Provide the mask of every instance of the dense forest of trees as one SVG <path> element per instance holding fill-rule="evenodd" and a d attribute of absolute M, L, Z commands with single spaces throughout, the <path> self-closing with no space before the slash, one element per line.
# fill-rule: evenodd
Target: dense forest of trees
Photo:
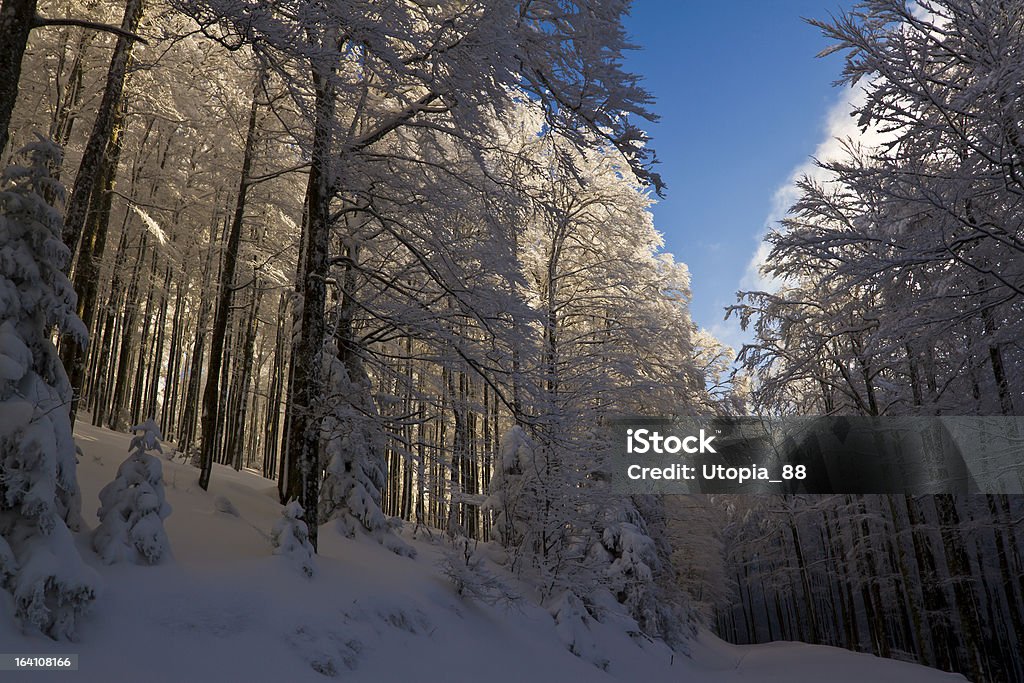
<path fill-rule="evenodd" d="M 1024 405 L 1022 329 L 1024 2 L 868 0 L 855 12 L 818 25 L 847 56 L 844 81 L 868 90 L 857 119 L 889 141 L 876 150 L 849 143 L 847 158 L 821 161 L 828 180 L 802 180 L 802 196 L 771 241 L 765 272 L 782 284 L 773 292 L 745 292 L 732 310 L 755 335 L 732 372 L 732 352 L 690 321 L 687 268 L 664 252 L 648 207 L 662 186 L 638 118 L 651 118 L 648 94 L 623 67 L 622 0 L 536 0 L 530 2 L 139 0 L 1 0 L 0 25 L 0 253 L 0 583 L 14 598 L 18 620 L 56 638 L 71 637 L 96 588 L 71 536 L 81 528 L 71 425 L 78 420 L 121 431 L 145 425 L 131 459 L 141 481 L 159 431 L 171 456 L 191 461 L 205 490 L 223 465 L 275 479 L 285 514 L 273 534 L 275 552 L 294 553 L 310 575 L 320 530 L 370 536 L 400 555 L 413 552 L 395 531 L 401 523 L 443 531 L 458 549 L 493 540 L 506 567 L 530 579 L 556 622 L 601 613 L 604 590 L 649 634 L 679 644 L 702 622 L 732 641 L 805 640 L 916 660 L 987 682 L 1024 678 L 1024 503 L 1006 496 L 624 497 L 607 491 L 608 421 L 627 415 L 814 414 L 1015 415 Z M 124 542 L 105 555 L 160 557 L 161 548 Z M 163 539 L 161 505 L 136 512 Z M 449 568 L 463 591 L 480 579 L 455 562 Z"/>
<path fill-rule="evenodd" d="M 718 411 L 725 399 L 727 351 L 688 319 L 688 272 L 664 253 L 646 207 L 662 182 L 650 169 L 652 152 L 630 117 L 645 116 L 648 96 L 622 67 L 622 2 L 353 3 L 337 1 L 267 5 L 212 1 L 51 3 L 3 1 L 3 21 L 26 21 L 24 52 L 7 65 L 18 82 L 1 159 L 18 165 L 25 144 L 44 137 L 66 150 L 34 166 L 46 185 L 33 196 L 65 247 L 38 253 L 52 264 L 44 300 L 17 293 L 27 311 L 14 327 L 43 348 L 55 322 L 62 370 L 36 352 L 30 365 L 72 407 L 70 418 L 121 430 L 153 418 L 167 445 L 198 465 L 200 486 L 208 488 L 217 462 L 277 479 L 296 547 L 316 547 L 319 525 L 334 518 L 347 534 L 367 533 L 398 553 L 409 551 L 393 532 L 396 518 L 470 539 L 497 539 L 508 549 L 508 566 L 535 575 L 545 600 L 590 601 L 587 586 L 606 585 L 649 633 L 669 637 L 690 627 L 683 604 L 662 590 L 671 552 L 654 535 L 660 506 L 610 496 L 601 484 L 607 419 L 632 412 Z M 55 636 L 70 634 L 89 591 L 86 579 L 71 615 L 48 614 L 39 601 L 22 616 Z M 75 496 L 73 448 L 66 434 L 52 463 L 70 497 Z M 6 582 L 16 595 L 33 551 L 11 542 Z M 60 577 L 33 576 L 48 600 L 64 600 Z M 18 500 L 4 500 L 4 538 L 16 536 Z M 21 400 L 22 374 L 10 372 L 0 400 Z M 33 421 L 4 432 L 16 452 Z M 55 27 L 38 16 L 72 18 Z M 56 188 L 63 179 L 70 189 L 65 203 Z M 7 198 L 8 222 L 18 220 Z"/>
<path fill-rule="evenodd" d="M 870 0 L 854 13 L 816 24 L 846 57 L 842 82 L 863 88 L 867 96 L 852 114 L 884 142 L 874 148 L 849 139 L 843 158 L 819 161 L 820 173 L 799 182 L 800 197 L 779 229 L 767 236 L 772 248 L 763 270 L 781 284 L 775 292 L 743 292 L 733 311 L 754 332 L 754 341 L 741 351 L 742 364 L 756 379 L 750 398 L 754 410 L 798 414 L 1016 416 L 1024 406 L 1024 289 L 1024 150 L 1023 146 L 1024 3 L 947 0 L 910 5 L 892 0 Z M 1024 679 L 1024 561 L 1024 503 L 1014 496 L 809 497 L 728 504 L 730 521 L 723 540 L 741 595 L 740 603 L 717 613 L 721 630 L 741 640 L 792 638 L 859 648 L 887 656 L 908 657 L 979 680 L 1008 681 Z"/>

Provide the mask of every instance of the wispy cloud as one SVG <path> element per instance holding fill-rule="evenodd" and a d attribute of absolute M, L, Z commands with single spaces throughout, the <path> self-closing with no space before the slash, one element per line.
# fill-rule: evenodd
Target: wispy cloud
<path fill-rule="evenodd" d="M 852 139 L 866 146 L 873 146 L 881 140 L 878 132 L 871 130 L 861 132 L 851 112 L 863 103 L 866 95 L 862 87 L 843 90 L 826 114 L 824 125 L 825 132 L 822 139 L 806 160 L 793 168 L 785 180 L 774 192 L 769 212 L 765 219 L 758 237 L 758 244 L 737 286 L 740 291 L 774 291 L 782 284 L 773 278 L 765 276 L 761 271 L 770 251 L 770 246 L 763 239 L 770 229 L 775 228 L 798 198 L 796 183 L 804 175 L 823 181 L 827 180 L 826 172 L 815 163 L 815 159 L 822 161 L 839 158 L 843 154 L 845 140 Z M 734 317 L 712 327 L 711 331 L 719 340 L 737 349 L 752 338 L 750 334 L 741 330 L 738 321 Z"/>
<path fill-rule="evenodd" d="M 815 163 L 815 159 L 823 161 L 836 159 L 842 156 L 845 140 L 853 139 L 867 146 L 877 143 L 877 132 L 870 130 L 862 132 L 850 113 L 864 102 L 865 94 L 862 88 L 843 90 L 839 98 L 827 112 L 825 126 L 825 136 L 807 159 L 792 170 L 784 183 L 777 188 L 773 196 L 771 208 L 762 228 L 759 245 L 752 257 L 739 284 L 740 290 L 762 290 L 771 291 L 778 288 L 780 283 L 762 274 L 761 270 L 770 250 L 762 238 L 785 217 L 789 209 L 799 197 L 795 182 L 806 176 L 822 181 L 827 180 L 826 172 Z"/>

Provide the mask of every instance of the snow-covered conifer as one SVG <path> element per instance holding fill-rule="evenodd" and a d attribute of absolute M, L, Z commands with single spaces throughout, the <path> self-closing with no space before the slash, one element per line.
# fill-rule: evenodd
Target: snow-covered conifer
<path fill-rule="evenodd" d="M 530 469 L 534 456 L 535 444 L 521 427 L 513 426 L 501 437 L 499 457 L 489 485 L 490 493 L 483 506 L 493 512 L 492 532 L 502 545 L 508 548 L 516 546 L 521 542 L 528 529 L 528 521 L 525 514 L 527 506 L 520 499 L 522 493 L 524 473 Z"/>
<path fill-rule="evenodd" d="M 609 662 L 596 642 L 590 628 L 594 620 L 583 602 L 575 593 L 567 590 L 555 600 L 549 610 L 556 623 L 556 632 L 570 652 L 602 669 L 607 669 Z"/>
<path fill-rule="evenodd" d="M 171 549 L 162 523 L 172 510 L 165 500 L 161 461 L 147 451 L 161 452 L 159 426 L 151 419 L 131 429 L 140 433 L 131 440 L 129 457 L 120 465 L 115 479 L 100 491 L 101 506 L 98 512 L 100 524 L 93 537 L 93 547 L 107 564 L 130 561 L 155 565 L 169 555 Z"/>
<path fill-rule="evenodd" d="M 328 407 L 322 425 L 322 435 L 328 460 L 327 475 L 321 486 L 319 520 L 337 519 L 338 528 L 347 536 L 352 537 L 360 527 L 383 545 L 397 554 L 413 557 L 415 551 L 396 536 L 392 522 L 381 510 L 381 493 L 385 481 L 383 454 L 385 446 L 383 434 L 373 420 L 377 413 L 366 386 L 357 386 L 345 365 L 337 356 L 336 348 L 333 342 L 326 345 L 324 352 L 325 375 L 328 389 Z M 370 380 L 364 376 L 367 385 Z"/>
<path fill-rule="evenodd" d="M 315 574 L 314 555 L 314 550 L 309 540 L 307 525 L 302 521 L 303 509 L 297 501 L 292 501 L 283 508 L 281 517 L 271 531 L 271 542 L 274 548 L 274 554 L 285 557 L 301 570 L 307 577 L 311 577 Z"/>
<path fill-rule="evenodd" d="M 604 583 L 616 599 L 628 612 L 643 632 L 650 636 L 661 638 L 676 646 L 683 646 L 684 641 L 695 634 L 696 614 L 686 603 L 673 576 L 671 557 L 672 550 L 667 538 L 667 529 L 660 501 L 653 497 L 638 496 L 626 499 L 623 503 L 606 511 L 606 522 L 599 541 L 591 550 L 591 556 L 598 566 L 604 565 Z"/>
<path fill-rule="evenodd" d="M 61 149 L 42 138 L 24 148 L 30 161 L 27 167 L 11 166 L 0 181 L 0 584 L 13 595 L 16 616 L 24 629 L 36 629 L 54 638 L 74 638 L 78 619 L 96 596 L 98 576 L 80 560 L 69 526 L 76 527 L 79 519 L 75 449 L 69 416 L 70 386 L 50 338 L 51 329 L 84 342 L 88 334 L 75 314 L 75 296 L 63 271 L 70 253 L 62 242 L 60 212 L 48 204 L 45 197 L 63 198 L 63 189 L 49 171 L 60 166 Z"/>

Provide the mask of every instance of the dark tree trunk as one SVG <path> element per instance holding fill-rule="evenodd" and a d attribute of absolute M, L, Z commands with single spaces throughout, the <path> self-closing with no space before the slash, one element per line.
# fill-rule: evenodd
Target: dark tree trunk
<path fill-rule="evenodd" d="M 146 301 L 142 318 L 142 332 L 139 340 L 136 358 L 135 375 L 132 385 L 130 417 L 131 425 L 140 424 L 147 416 L 143 416 L 144 398 L 146 392 L 147 360 L 147 351 L 150 347 L 150 337 L 153 331 L 153 322 L 152 315 L 154 299 L 153 277 L 156 271 L 157 261 L 157 253 L 155 247 L 151 252 L 150 265 L 146 280 L 148 284 Z"/>
<path fill-rule="evenodd" d="M 74 288 L 78 296 L 77 313 L 92 336 L 97 308 L 100 267 L 104 253 L 109 224 L 115 181 L 122 147 L 124 110 L 120 106 L 113 121 L 109 147 L 102 161 L 96 185 L 93 189 L 96 199 L 83 233 L 81 253 L 73 278 Z M 73 340 L 68 340 L 62 346 L 62 361 L 66 369 L 73 392 L 70 413 L 71 425 L 75 424 L 86 373 L 86 350 Z"/>
<path fill-rule="evenodd" d="M 236 269 L 250 173 L 255 148 L 257 115 L 258 110 L 257 87 L 254 91 L 250 110 L 238 192 L 223 257 L 223 267 L 219 284 L 213 327 L 211 332 L 206 384 L 203 395 L 201 417 L 201 459 L 199 484 L 204 490 L 208 489 L 216 445 L 216 427 L 219 417 L 221 397 L 220 382 L 224 351 L 224 346 Z"/>
<path fill-rule="evenodd" d="M 939 494 L 934 497 L 935 507 L 939 518 L 940 532 L 945 553 L 949 579 L 952 583 L 956 606 L 959 613 L 963 639 L 967 652 L 967 670 L 962 672 L 976 680 L 986 680 L 987 674 L 983 653 L 982 634 L 978 616 L 978 608 L 970 568 L 970 563 L 962 538 L 960 516 L 956 506 L 956 498 L 950 494 Z"/>
<path fill-rule="evenodd" d="M 236 390 L 236 409 L 231 428 L 230 443 L 226 459 L 237 471 L 243 466 L 243 433 L 247 414 L 249 390 L 256 360 L 254 354 L 258 320 L 257 313 L 261 299 L 259 285 L 254 272 L 254 289 L 247 324 L 243 329 L 244 337 L 242 353 L 238 356 Z"/>
<path fill-rule="evenodd" d="M 143 233 L 140 239 L 138 254 L 126 292 L 120 334 L 120 349 L 118 354 L 117 369 L 111 404 L 108 427 L 117 430 L 127 429 L 131 418 L 125 413 L 129 401 L 130 389 L 128 385 L 128 374 L 135 342 L 136 322 L 139 307 L 138 296 L 138 286 L 146 251 L 147 233 Z"/>
<path fill-rule="evenodd" d="M 333 94 L 325 76 L 314 67 L 313 79 L 316 92 L 314 134 L 307 194 L 307 237 L 303 255 L 302 308 L 301 327 L 292 360 L 294 372 L 288 431 L 288 448 L 289 470 L 297 473 L 300 481 L 299 502 L 304 511 L 303 521 L 307 524 L 310 542 L 316 550 L 318 527 L 318 503 L 321 473 L 319 446 L 319 425 L 314 408 L 321 392 L 320 357 L 324 341 L 325 327 L 324 312 L 326 301 L 327 255 L 329 240 L 329 208 L 330 202 L 328 171 L 334 108 Z"/>
<path fill-rule="evenodd" d="M 85 149 L 68 203 L 62 236 L 64 243 L 71 249 L 73 261 L 83 231 L 89 206 L 100 182 L 100 170 L 104 153 L 110 145 L 114 133 L 134 41 L 124 36 L 119 36 L 113 54 L 102 99 Z M 135 34 L 143 13 L 143 0 L 127 0 L 121 26 L 122 30 Z"/>
<path fill-rule="evenodd" d="M 911 496 L 904 497 L 915 555 L 920 577 L 924 610 L 931 628 L 932 648 L 935 654 L 935 663 L 937 667 L 947 671 L 954 670 L 957 660 L 957 638 L 948 620 L 949 605 L 942 587 L 934 551 L 925 526 L 925 519 L 917 501 Z"/>
<path fill-rule="evenodd" d="M 168 354 L 169 358 L 168 365 L 167 380 L 165 386 L 166 405 L 161 415 L 161 429 L 166 439 L 174 439 L 176 435 L 176 418 L 178 411 L 179 394 L 182 354 L 181 355 L 183 308 L 184 310 L 185 281 L 182 277 L 177 283 L 170 342 Z"/>
<path fill-rule="evenodd" d="M 37 0 L 3 0 L 0 10 L 0 84 L 0 160 L 2 160 L 9 137 L 9 129 L 10 121 L 17 98 L 22 62 L 29 36 L 36 13 Z"/>
<path fill-rule="evenodd" d="M 263 463 L 263 477 L 272 478 L 277 469 L 277 459 L 279 455 L 281 406 L 285 379 L 284 369 L 287 350 L 286 332 L 289 328 L 286 318 L 289 314 L 287 293 L 282 293 L 279 300 L 277 329 L 276 333 L 271 386 L 268 398 L 265 432 Z"/>

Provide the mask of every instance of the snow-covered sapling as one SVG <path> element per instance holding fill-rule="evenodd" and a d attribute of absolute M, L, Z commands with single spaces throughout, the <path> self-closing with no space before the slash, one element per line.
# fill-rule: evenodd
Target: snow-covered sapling
<path fill-rule="evenodd" d="M 490 605 L 512 606 L 520 601 L 522 595 L 494 572 L 485 556 L 484 548 L 476 541 L 461 536 L 454 539 L 452 545 L 444 549 L 439 563 L 440 571 L 453 583 L 458 595 Z"/>
<path fill-rule="evenodd" d="M 157 564 L 170 554 L 170 545 L 162 524 L 172 510 L 165 500 L 161 460 L 149 452 L 161 453 L 159 427 L 151 419 L 131 429 L 139 433 L 131 440 L 129 457 L 120 465 L 115 480 L 103 488 L 100 494 L 101 506 L 98 513 L 101 522 L 93 537 L 93 546 L 106 564 L 131 561 L 149 564 Z"/>
<path fill-rule="evenodd" d="M 555 622 L 556 631 L 560 639 L 573 654 L 604 670 L 608 667 L 609 661 L 603 654 L 594 637 L 590 627 L 596 622 L 581 599 L 571 591 L 564 591 L 548 608 Z"/>
<path fill-rule="evenodd" d="M 537 447 L 521 427 L 515 425 L 502 435 L 500 453 L 489 487 L 490 494 L 483 506 L 493 512 L 492 534 L 505 547 L 516 547 L 528 532 L 530 523 L 529 516 L 531 506 L 527 496 L 523 496 L 524 478 L 537 468 L 535 462 Z"/>
<path fill-rule="evenodd" d="M 271 542 L 274 548 L 274 554 L 286 557 L 308 577 L 312 577 L 315 572 L 314 559 L 314 550 L 309 540 L 308 528 L 302 518 L 304 511 L 301 505 L 296 501 L 291 501 L 282 509 L 282 516 L 276 523 L 271 532 Z"/>
<path fill-rule="evenodd" d="M 397 555 L 415 557 L 415 550 L 395 533 L 401 524 L 384 514 L 381 505 L 386 470 L 383 459 L 385 440 L 379 423 L 375 418 L 377 411 L 370 392 L 370 379 L 362 372 L 356 372 L 356 381 L 351 378 L 351 372 L 338 357 L 335 344 L 332 339 L 325 347 L 322 357 L 329 395 L 325 397 L 326 409 L 321 431 L 327 463 L 327 472 L 321 487 L 319 502 L 319 520 L 324 521 L 334 519 L 336 528 L 347 537 L 354 537 L 360 529 Z"/>

